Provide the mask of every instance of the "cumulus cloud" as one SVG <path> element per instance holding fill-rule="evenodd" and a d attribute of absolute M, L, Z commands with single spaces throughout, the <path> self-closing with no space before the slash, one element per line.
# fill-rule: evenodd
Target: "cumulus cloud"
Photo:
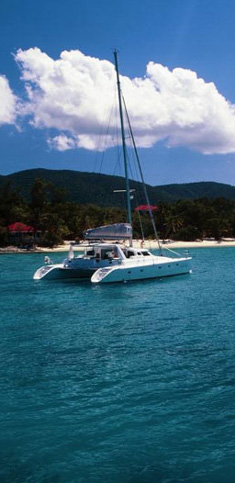
<path fill-rule="evenodd" d="M 0 76 L 0 126 L 4 124 L 14 124 L 16 119 L 16 110 L 17 100 L 10 87 L 7 78 L 3 76 Z"/>
<path fill-rule="evenodd" d="M 207 83 L 194 72 L 186 69 L 176 68 L 172 71 L 158 63 L 150 62 L 147 66 L 145 77 L 132 79 L 120 75 L 122 88 L 137 146 L 149 148 L 163 139 L 168 147 L 185 146 L 205 154 L 235 152 L 235 106 L 228 102 L 218 91 L 213 83 Z M 115 69 L 111 62 L 87 56 L 78 50 L 62 52 L 59 59 L 54 60 L 37 48 L 26 50 L 18 50 L 16 60 L 19 64 L 26 87 L 28 99 L 26 111 L 31 117 L 31 124 L 36 128 L 50 128 L 57 131 L 57 135 L 48 140 L 50 146 L 61 151 L 69 149 L 82 148 L 91 150 L 104 149 L 101 139 L 107 124 L 107 115 L 113 104 L 116 81 Z M 118 143 L 115 136 L 116 123 L 111 117 L 109 125 L 109 134 L 104 136 L 106 149 Z"/>

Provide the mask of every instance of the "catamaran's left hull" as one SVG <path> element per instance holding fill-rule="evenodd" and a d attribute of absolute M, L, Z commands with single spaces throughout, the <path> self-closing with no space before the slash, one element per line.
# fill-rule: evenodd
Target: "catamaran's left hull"
<path fill-rule="evenodd" d="M 47 279 L 47 280 L 66 279 L 90 279 L 93 273 L 98 269 L 104 267 L 109 267 L 118 264 L 118 260 L 102 260 L 86 257 L 78 257 L 59 264 L 51 265 L 45 265 L 39 268 L 35 273 L 33 278 L 36 280 Z"/>
<path fill-rule="evenodd" d="M 92 275 L 95 271 L 95 269 L 72 269 L 64 267 L 62 263 L 57 265 L 41 267 L 35 273 L 33 278 L 36 280 L 46 279 L 49 280 L 82 279 L 90 279 Z"/>

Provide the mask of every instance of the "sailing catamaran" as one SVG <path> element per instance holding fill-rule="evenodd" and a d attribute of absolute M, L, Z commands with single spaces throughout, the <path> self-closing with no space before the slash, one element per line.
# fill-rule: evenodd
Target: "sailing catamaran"
<path fill-rule="evenodd" d="M 147 204 L 154 231 L 155 237 L 158 242 L 160 256 L 156 256 L 147 250 L 140 250 L 137 254 L 135 249 L 131 255 L 131 248 L 118 265 L 111 267 L 100 268 L 91 276 L 91 283 L 107 283 L 122 282 L 155 278 L 159 278 L 185 274 L 191 271 L 191 257 L 169 257 L 163 256 L 150 204 L 137 151 L 131 126 L 124 99 L 122 96 L 120 83 L 117 53 L 115 50 L 114 54 L 116 74 L 117 78 L 118 94 L 120 118 L 122 138 L 123 156 L 125 169 L 126 187 L 128 219 L 131 226 L 132 224 L 130 198 L 130 193 L 127 158 L 126 150 L 125 135 L 123 116 L 123 108 L 122 101 L 124 101 L 124 105 L 129 126 L 130 133 L 141 177 Z"/>
<path fill-rule="evenodd" d="M 125 173 L 126 189 L 126 199 L 128 223 L 111 225 L 88 230 L 85 234 L 85 238 L 94 242 L 86 247 L 83 255 L 75 257 L 71 249 L 69 255 L 61 264 L 43 266 L 36 271 L 33 278 L 39 280 L 39 279 L 90 278 L 92 283 L 103 283 L 122 282 L 155 278 L 159 278 L 185 274 L 191 272 L 191 258 L 178 256 L 174 257 L 163 256 L 162 249 L 158 237 L 152 212 L 135 143 L 125 103 L 122 96 L 119 74 L 117 53 L 115 50 L 114 55 L 117 82 L 119 110 L 121 128 L 123 157 Z M 142 248 L 135 249 L 132 245 L 132 231 L 131 192 L 129 184 L 129 178 L 125 134 L 123 110 L 123 101 L 125 109 L 131 137 L 143 186 L 145 196 L 151 219 L 156 240 L 158 241 L 159 251 L 159 256 L 154 255 L 148 250 Z M 124 240 L 129 239 L 129 247 L 119 245 L 118 243 L 112 243 L 108 240 Z M 97 242 L 97 240 L 106 240 L 106 242 L 101 241 Z"/>
<path fill-rule="evenodd" d="M 132 227 L 127 223 L 119 223 L 115 224 L 88 230 L 84 233 L 84 237 L 87 241 L 87 245 L 82 245 L 83 253 L 75 257 L 72 245 L 71 244 L 68 256 L 62 263 L 56 264 L 47 263 L 38 269 L 35 273 L 33 279 L 38 280 L 45 279 L 49 280 L 56 279 L 78 279 L 91 278 L 92 274 L 100 268 L 108 267 L 117 265 L 124 256 L 121 247 L 118 243 L 114 243 L 113 240 L 130 240 L 132 236 Z M 105 240 L 105 242 L 99 241 L 101 240 Z"/>

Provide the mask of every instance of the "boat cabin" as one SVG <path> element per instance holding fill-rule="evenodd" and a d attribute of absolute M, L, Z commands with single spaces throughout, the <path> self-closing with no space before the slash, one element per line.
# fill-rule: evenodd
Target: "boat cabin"
<path fill-rule="evenodd" d="M 116 244 L 98 244 L 96 245 L 91 245 L 89 246 L 85 249 L 84 258 L 93 258 L 97 260 L 109 260 L 113 259 L 124 258 L 122 252 L 121 248 Z"/>
<path fill-rule="evenodd" d="M 117 244 L 109 244 L 103 243 L 105 244 L 90 245 L 85 249 L 84 258 L 88 258 L 92 259 L 93 258 L 97 260 L 105 260 L 110 259 L 108 260 L 117 259 L 134 258 L 151 256 L 151 254 L 148 250 L 144 249 L 135 249 L 132 247 L 121 247 Z"/>
<path fill-rule="evenodd" d="M 131 247 L 129 248 L 123 249 L 123 252 L 126 258 L 140 257 L 147 256 L 151 256 L 151 254 L 148 250 L 144 249 L 135 249 Z"/>

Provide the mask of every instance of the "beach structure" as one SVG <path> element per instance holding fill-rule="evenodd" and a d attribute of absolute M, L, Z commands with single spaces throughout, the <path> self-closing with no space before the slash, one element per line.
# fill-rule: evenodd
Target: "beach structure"
<path fill-rule="evenodd" d="M 30 226 L 27 225 L 21 222 L 16 222 L 8 226 L 8 230 L 10 239 L 10 242 L 17 246 L 20 245 L 31 245 L 35 242 L 35 238 L 37 235 L 37 233 L 34 227 Z"/>

